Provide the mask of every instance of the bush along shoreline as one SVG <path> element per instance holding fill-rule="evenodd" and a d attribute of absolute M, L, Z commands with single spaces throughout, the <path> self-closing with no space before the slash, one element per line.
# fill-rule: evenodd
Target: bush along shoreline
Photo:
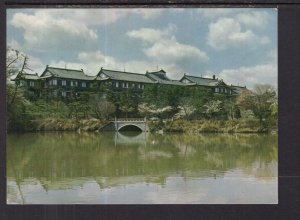
<path fill-rule="evenodd" d="M 225 121 L 217 120 L 172 120 L 150 121 L 147 122 L 149 132 L 154 133 L 172 133 L 176 132 L 183 133 L 278 133 L 277 125 L 277 121 L 271 121 L 260 123 L 260 121 L 256 119 L 241 119 L 239 120 L 229 120 Z M 88 132 L 103 132 L 99 130 L 106 125 L 111 122 L 109 120 L 89 119 L 82 119 L 78 120 L 74 119 L 65 119 L 48 118 L 44 119 L 31 120 L 26 126 L 19 130 L 11 131 L 9 132 L 33 132 L 56 131 Z"/>
<path fill-rule="evenodd" d="M 149 122 L 148 125 L 151 132 L 156 132 L 160 131 L 167 132 L 171 132 L 194 133 L 278 133 L 277 124 L 275 121 L 271 122 L 260 123 L 259 120 L 253 119 L 245 119 L 243 120 L 233 120 L 229 121 L 213 120 L 195 120 L 191 121 L 181 120 L 176 120 L 174 121 L 168 120 L 161 122 Z"/>

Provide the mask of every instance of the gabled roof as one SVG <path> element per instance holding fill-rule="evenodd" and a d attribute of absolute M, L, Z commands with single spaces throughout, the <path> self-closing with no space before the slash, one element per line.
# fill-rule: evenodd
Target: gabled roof
<path fill-rule="evenodd" d="M 147 70 L 146 74 L 148 73 L 152 75 L 154 75 L 158 78 L 162 80 L 169 80 L 167 81 L 171 80 L 166 76 L 166 72 L 162 69 L 158 71 L 154 71 L 148 72 Z"/>
<path fill-rule="evenodd" d="M 135 73 L 131 72 L 126 72 L 111 70 L 101 68 L 101 69 L 97 75 L 96 80 L 99 80 L 104 79 L 99 76 L 102 74 L 103 74 L 108 77 L 107 78 L 115 80 L 126 81 L 134 82 L 147 83 L 155 83 L 154 81 L 149 78 L 144 74 Z"/>
<path fill-rule="evenodd" d="M 189 85 L 193 85 L 191 84 L 186 84 L 181 82 L 177 80 L 170 80 L 169 78 L 165 77 L 160 77 L 162 76 L 155 74 L 157 73 L 150 72 L 152 73 L 147 72 L 146 75 L 147 76 L 156 82 L 160 84 L 173 85 L 182 85 L 180 86 Z"/>
<path fill-rule="evenodd" d="M 35 80 L 40 79 L 40 78 L 36 72 L 36 74 L 32 74 L 24 73 L 26 74 L 22 74 L 21 77 L 22 78 L 27 79 L 31 80 L 29 79 Z"/>
<path fill-rule="evenodd" d="M 84 80 L 93 80 L 95 77 L 90 76 L 86 75 L 85 74 L 81 68 L 81 70 L 67 69 L 52 67 L 47 66 L 43 73 L 42 73 L 40 77 L 42 78 L 46 78 L 51 76 L 60 78 Z"/>
<path fill-rule="evenodd" d="M 222 84 L 227 85 L 224 82 L 217 79 L 209 78 L 200 77 L 187 75 L 186 74 L 179 80 L 182 81 L 184 79 L 188 79 L 188 80 L 197 84 L 197 85 L 208 86 L 216 86 Z"/>
<path fill-rule="evenodd" d="M 23 73 L 19 72 L 19 73 L 12 77 L 11 80 L 14 81 L 18 79 L 25 79 L 32 80 L 36 80 L 40 79 L 40 78 L 36 72 L 35 74 Z"/>
<path fill-rule="evenodd" d="M 230 87 L 231 87 L 236 94 L 240 95 L 242 92 L 243 91 L 248 90 L 245 85 L 244 87 L 241 86 L 231 85 Z"/>

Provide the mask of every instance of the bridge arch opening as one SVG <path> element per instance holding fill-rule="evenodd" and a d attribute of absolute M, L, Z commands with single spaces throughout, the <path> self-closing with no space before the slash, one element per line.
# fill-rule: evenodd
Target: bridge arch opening
<path fill-rule="evenodd" d="M 135 125 L 126 125 L 122 127 L 117 130 L 121 132 L 123 131 L 127 131 L 142 132 L 143 130 L 141 128 Z"/>

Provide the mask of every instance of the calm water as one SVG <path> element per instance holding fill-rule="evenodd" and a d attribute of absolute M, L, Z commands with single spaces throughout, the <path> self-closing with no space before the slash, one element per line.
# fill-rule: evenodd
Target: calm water
<path fill-rule="evenodd" d="M 139 133 L 105 133 L 97 134 L 57 133 L 33 133 L 18 135 L 13 134 L 8 135 L 7 146 L 7 203 L 12 204 L 69 204 L 73 203 L 94 204 L 173 204 L 177 203 L 184 204 L 188 203 L 207 204 L 229 204 L 278 203 L 277 162 L 278 158 L 277 135 L 227 135 L 223 134 L 197 135 L 170 134 L 158 135 Z"/>

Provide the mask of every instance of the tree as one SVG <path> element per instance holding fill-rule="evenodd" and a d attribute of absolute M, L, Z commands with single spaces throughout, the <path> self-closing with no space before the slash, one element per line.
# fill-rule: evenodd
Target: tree
<path fill-rule="evenodd" d="M 95 114 L 98 119 L 108 119 L 109 117 L 110 116 L 114 114 L 116 110 L 116 107 L 112 102 L 108 101 L 104 98 L 98 95 L 95 95 L 90 98 L 89 106 L 90 104 L 90 110 Z"/>
<path fill-rule="evenodd" d="M 124 104 L 118 108 L 123 112 L 125 112 L 126 116 L 126 119 L 128 117 L 128 113 L 135 111 L 134 110 L 134 108 L 128 104 Z"/>
<path fill-rule="evenodd" d="M 6 94 L 7 114 L 7 124 L 8 130 L 18 130 L 16 131 L 22 130 L 25 128 L 28 121 L 25 113 L 26 107 L 29 103 L 30 102 L 25 99 L 23 92 L 20 90 L 15 90 L 15 89 L 14 85 L 9 84 L 7 85 Z M 14 102 L 11 102 L 12 99 L 14 99 Z"/>
<path fill-rule="evenodd" d="M 139 112 L 145 115 L 150 116 L 148 115 L 153 115 L 160 116 L 165 113 L 168 112 L 172 111 L 172 107 L 171 106 L 167 106 L 160 108 L 154 105 L 149 105 L 146 103 L 141 103 L 138 107 Z"/>
<path fill-rule="evenodd" d="M 204 113 L 210 118 L 211 118 L 216 115 L 214 114 L 217 113 L 221 110 L 221 104 L 222 102 L 218 100 L 212 100 L 210 101 L 204 105 Z"/>
<path fill-rule="evenodd" d="M 235 120 L 236 119 L 240 119 L 241 117 L 241 113 L 240 109 L 238 105 L 234 105 L 233 112 Z"/>
<path fill-rule="evenodd" d="M 179 110 L 179 112 L 175 114 L 174 118 L 184 118 L 188 119 L 196 110 L 193 103 L 193 98 L 191 97 L 184 97 L 180 99 L 178 108 Z"/>
<path fill-rule="evenodd" d="M 239 106 L 240 106 L 246 110 L 251 110 L 255 116 L 259 119 L 260 123 L 264 122 L 263 121 L 271 116 L 271 108 L 272 104 L 276 101 L 276 93 L 274 89 L 271 85 L 265 84 L 259 84 L 254 87 L 253 91 L 248 91 L 250 90 L 243 91 L 239 97 L 237 98 L 237 102 Z"/>
<path fill-rule="evenodd" d="M 19 76 L 23 74 L 25 70 L 31 70 L 28 66 L 28 57 L 24 54 L 19 51 L 14 49 L 10 47 L 7 47 L 6 66 L 6 73 L 7 83 L 9 83 L 12 78 L 13 78 L 17 79 Z M 14 103 L 17 95 L 18 89 L 20 85 L 18 83 L 14 83 L 14 89 L 10 98 L 9 103 L 12 104 Z"/>

